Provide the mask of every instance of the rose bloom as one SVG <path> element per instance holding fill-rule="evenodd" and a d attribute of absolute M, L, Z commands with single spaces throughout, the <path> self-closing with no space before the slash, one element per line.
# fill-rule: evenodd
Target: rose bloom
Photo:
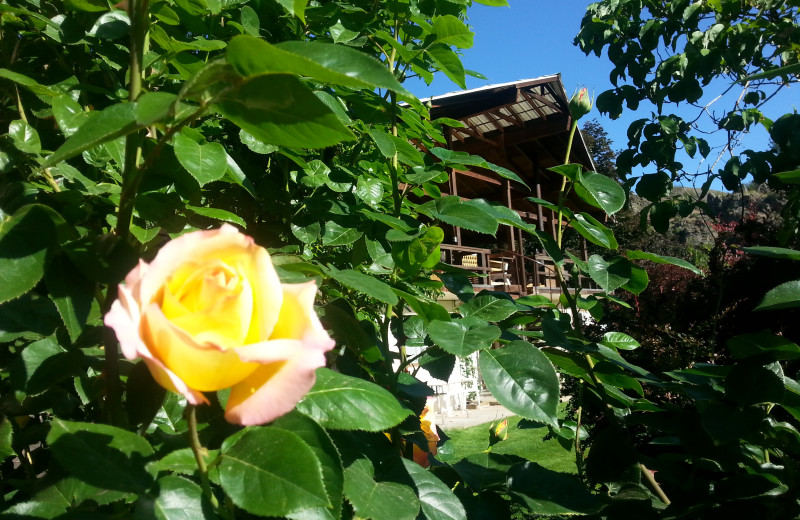
<path fill-rule="evenodd" d="M 437 444 L 440 439 L 437 430 L 435 422 L 435 416 L 430 413 L 429 405 L 426 405 L 419 418 L 421 428 L 428 442 L 428 450 L 427 452 L 416 445 L 413 446 L 413 457 L 414 461 L 424 468 L 428 468 L 430 464 L 428 456 L 430 454 L 436 457 L 437 451 Z"/>
<path fill-rule="evenodd" d="M 289 412 L 315 383 L 315 369 L 325 365 L 325 353 L 335 345 L 322 326 L 313 308 L 316 283 L 281 284 L 267 251 L 232 226 L 224 225 L 220 229 L 188 233 L 165 244 L 151 263 L 140 262 L 125 278 L 125 284 L 119 286 L 118 297 L 105 317 L 105 324 L 115 331 L 123 353 L 129 359 L 142 358 L 156 381 L 165 388 L 184 395 L 191 404 L 209 403 L 203 393 L 230 388 L 225 415 L 229 422 L 245 425 L 263 424 Z"/>

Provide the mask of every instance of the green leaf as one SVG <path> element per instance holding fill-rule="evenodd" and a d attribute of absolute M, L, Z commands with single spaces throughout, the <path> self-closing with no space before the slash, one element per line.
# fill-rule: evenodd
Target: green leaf
<path fill-rule="evenodd" d="M 384 88 L 395 91 L 408 102 L 417 99 L 402 86 L 388 69 L 375 59 L 361 52 L 346 46 L 316 42 L 289 41 L 276 45 L 272 45 L 263 40 L 249 36 L 237 36 L 229 43 L 226 53 L 226 59 L 239 73 L 246 77 L 264 74 L 288 74 L 305 76 L 322 83 L 336 84 L 357 89 L 367 89 Z"/>
<path fill-rule="evenodd" d="M 326 368 L 319 368 L 316 373 L 318 378 L 311 391 L 298 403 L 297 408 L 300 412 L 310 417 L 327 429 L 348 430 L 383 431 L 396 425 L 412 413 L 403 407 L 393 395 L 376 384 L 357 378 L 338 373 Z"/>
<path fill-rule="evenodd" d="M 44 279 L 51 297 L 55 304 L 68 332 L 70 338 L 74 343 L 86 325 L 97 288 L 96 284 L 84 277 L 80 272 L 65 255 L 59 255 L 47 264 Z"/>
<path fill-rule="evenodd" d="M 800 347 L 782 336 L 775 335 L 766 330 L 757 333 L 745 334 L 735 336 L 729 339 L 726 343 L 731 352 L 731 355 L 736 359 L 743 359 L 752 356 L 759 356 L 763 354 L 768 354 L 775 360 L 791 360 L 800 358 Z"/>
<path fill-rule="evenodd" d="M 603 503 L 599 497 L 591 493 L 584 484 L 572 476 L 547 469 L 533 462 L 525 462 L 512 467 L 508 474 L 508 490 L 535 514 L 548 516 L 582 514 L 591 514 L 596 512 L 602 507 Z"/>
<path fill-rule="evenodd" d="M 560 387 L 557 373 L 549 359 L 535 346 L 524 341 L 514 341 L 501 348 L 481 351 L 479 365 L 485 383 L 494 397 L 504 406 L 516 414 L 529 419 L 558 427 L 557 416 Z"/>
<path fill-rule="evenodd" d="M 772 176 L 776 178 L 782 182 L 786 184 L 800 184 L 800 168 L 799 170 L 787 171 L 776 173 Z"/>
<path fill-rule="evenodd" d="M 640 345 L 635 339 L 623 333 L 617 332 L 606 332 L 603 336 L 602 344 L 610 348 L 629 350 L 633 350 L 639 347 Z"/>
<path fill-rule="evenodd" d="M 72 11 L 98 12 L 109 11 L 109 6 L 107 0 L 65 0 L 65 10 Z"/>
<path fill-rule="evenodd" d="M 169 471 L 180 474 L 187 475 L 192 475 L 198 470 L 196 458 L 191 448 L 187 447 L 170 452 L 157 462 L 156 466 L 158 471 Z M 204 458 L 208 465 L 219 455 L 219 450 L 206 450 Z"/>
<path fill-rule="evenodd" d="M 42 165 L 42 168 L 47 168 L 106 142 L 113 140 L 137 130 L 141 126 L 136 123 L 136 103 L 118 103 L 100 111 L 94 111 L 90 113 L 87 119 L 74 134 L 67 139 L 53 154 L 48 157 Z"/>
<path fill-rule="evenodd" d="M 433 320 L 430 324 L 428 332 L 431 339 L 440 347 L 447 352 L 458 356 L 465 357 L 476 351 L 490 348 L 493 342 L 500 338 L 501 330 L 493 325 L 487 325 L 485 321 L 473 318 L 465 318 L 452 321 Z"/>
<path fill-rule="evenodd" d="M 687 269 L 703 277 L 703 272 L 692 264 L 684 260 L 670 256 L 658 255 L 654 253 L 646 252 L 638 250 L 628 251 L 627 250 L 626 255 L 630 260 L 647 260 L 659 264 L 666 264 L 673 265 Z"/>
<path fill-rule="evenodd" d="M 56 227 L 51 216 L 52 210 L 43 206 L 32 205 L 24 207 L 7 220 L 0 222 L 0 303 L 17 298 L 33 288 L 44 275 L 47 249 L 56 239 Z"/>
<path fill-rule="evenodd" d="M 284 7 L 289 14 L 297 16 L 304 24 L 305 22 L 304 16 L 306 5 L 308 0 L 274 0 Z"/>
<path fill-rule="evenodd" d="M 446 196 L 439 199 L 430 201 L 419 206 L 418 210 L 432 218 L 438 219 L 448 224 L 483 233 L 492 235 L 496 234 L 498 226 L 497 220 L 483 209 L 473 205 L 463 203 L 458 196 Z"/>
<path fill-rule="evenodd" d="M 402 458 L 403 465 L 414 483 L 423 515 L 429 520 L 466 520 L 467 516 L 463 505 L 447 485 L 437 478 L 434 474 L 420 466 L 415 462 Z"/>
<path fill-rule="evenodd" d="M 350 288 L 363 293 L 384 303 L 395 305 L 398 301 L 397 297 L 389 285 L 373 276 L 368 275 L 352 269 L 340 270 L 331 268 L 329 272 L 330 276 L 340 283 Z"/>
<path fill-rule="evenodd" d="M 252 36 L 258 37 L 260 32 L 260 21 L 257 12 L 251 7 L 246 5 L 241 8 L 240 19 L 241 24 L 247 33 Z"/>
<path fill-rule="evenodd" d="M 499 7 L 500 6 L 507 6 L 509 5 L 507 0 L 473 0 L 477 3 L 489 6 Z"/>
<path fill-rule="evenodd" d="M 29 344 L 21 353 L 11 366 L 12 383 L 15 389 L 23 390 L 30 395 L 40 394 L 63 380 L 76 375 L 82 366 L 83 356 L 78 352 L 67 352 L 59 346 L 54 336 L 46 338 Z"/>
<path fill-rule="evenodd" d="M 345 482 L 344 491 L 347 498 L 352 505 L 357 516 L 361 518 L 376 520 L 414 520 L 419 512 L 420 504 L 415 492 L 410 487 L 394 482 L 380 482 L 375 480 L 373 464 L 368 459 L 362 458 L 354 461 L 350 466 L 345 469 Z"/>
<path fill-rule="evenodd" d="M 424 163 L 421 152 L 407 140 L 403 138 L 390 135 L 387 136 L 392 140 L 398 156 L 398 160 L 402 163 L 413 167 L 418 166 L 422 166 Z"/>
<path fill-rule="evenodd" d="M 341 226 L 335 222 L 331 221 L 325 223 L 325 230 L 322 237 L 323 245 L 328 246 L 342 246 L 352 244 L 362 236 L 361 232 L 353 228 Z"/>
<path fill-rule="evenodd" d="M 581 174 L 583 170 L 583 165 L 574 163 L 570 163 L 548 168 L 548 170 L 559 174 L 565 177 L 574 183 L 577 183 Z"/>
<path fill-rule="evenodd" d="M 463 65 L 458 55 L 447 46 L 443 44 L 435 44 L 426 51 L 427 53 L 437 66 L 438 70 L 442 71 L 446 76 L 463 89 L 466 89 L 465 72 Z"/>
<path fill-rule="evenodd" d="M 202 186 L 208 183 L 221 179 L 227 170 L 227 160 L 224 147 L 218 143 L 199 144 L 185 134 L 176 134 L 173 140 L 175 155 L 181 164 L 198 182 Z"/>
<path fill-rule="evenodd" d="M 244 82 L 236 88 L 226 94 L 215 107 L 228 119 L 264 144 L 301 148 L 325 148 L 346 140 L 350 140 L 355 137 L 341 122 L 337 116 L 298 79 L 292 76 L 276 74 L 257 76 Z"/>
<path fill-rule="evenodd" d="M 356 196 L 365 203 L 371 206 L 377 205 L 383 198 L 384 191 L 383 186 L 380 180 L 376 178 L 370 178 L 361 176 L 358 180 L 355 192 Z"/>
<path fill-rule="evenodd" d="M 587 213 L 580 213 L 574 215 L 570 224 L 585 238 L 591 242 L 607 249 L 617 249 L 618 245 L 617 241 L 613 234 L 613 232 Z"/>
<path fill-rule="evenodd" d="M 216 208 L 189 205 L 185 205 L 186 210 L 197 215 L 221 221 L 235 224 L 245 228 L 247 227 L 246 222 L 236 214 L 229 211 Z"/>
<path fill-rule="evenodd" d="M 340 518 L 343 498 L 344 471 L 338 450 L 324 429 L 308 417 L 296 411 L 293 411 L 275 421 L 271 426 L 293 432 L 301 438 L 311 449 L 321 464 L 322 474 L 331 507 L 320 507 L 310 510 L 304 510 L 295 517 L 290 514 L 288 518 L 296 518 L 302 520 L 322 519 L 331 520 Z"/>
<path fill-rule="evenodd" d="M 543 295 L 526 295 L 515 300 L 516 304 L 526 305 L 532 307 L 546 307 L 555 308 L 556 304 L 548 297 Z"/>
<path fill-rule="evenodd" d="M 604 291 L 609 292 L 613 291 L 621 287 L 630 281 L 633 264 L 625 258 L 621 257 L 612 258 L 610 262 L 608 262 L 598 255 L 592 255 L 587 262 L 588 270 L 588 274 Z"/>
<path fill-rule="evenodd" d="M 443 16 L 437 16 L 433 18 L 433 32 L 437 42 L 463 49 L 472 47 L 473 43 L 474 34 L 463 22 L 453 15 L 445 15 Z"/>
<path fill-rule="evenodd" d="M 16 454 L 12 446 L 13 429 L 10 421 L 4 416 L 0 421 L 0 462 L 4 461 L 7 458 Z"/>
<path fill-rule="evenodd" d="M 369 134 L 378 147 L 379 150 L 384 157 L 389 158 L 393 157 L 397 151 L 395 143 L 390 134 L 386 133 L 386 131 L 378 129 L 370 129 Z"/>
<path fill-rule="evenodd" d="M 487 161 L 482 157 L 476 155 L 472 155 L 466 152 L 437 147 L 429 151 L 447 165 L 454 166 L 474 166 L 491 170 L 504 178 L 518 182 L 527 187 L 524 181 L 515 173 L 507 169 Z"/>
<path fill-rule="evenodd" d="M 496 322 L 504 320 L 513 314 L 517 309 L 515 303 L 507 299 L 498 297 L 488 294 L 484 294 L 476 297 L 458 307 L 458 311 L 465 317 L 473 317 L 482 320 Z"/>
<path fill-rule="evenodd" d="M 150 516 L 158 520 L 186 520 L 215 518 L 213 514 L 203 508 L 203 499 L 201 486 L 183 477 L 168 475 L 157 480 L 159 493 L 155 500 L 142 497 L 136 502 L 137 513 L 143 516 Z"/>
<path fill-rule="evenodd" d="M 422 235 L 415 238 L 409 242 L 398 242 L 392 245 L 392 256 L 397 266 L 408 274 L 413 275 L 417 273 L 423 268 L 433 268 L 441 259 L 440 245 L 444 237 L 444 233 L 439 227 L 427 227 Z"/>
<path fill-rule="evenodd" d="M 0 71 L 0 78 L 4 78 L 24 87 L 28 90 L 37 95 L 45 97 L 53 97 L 59 95 L 58 91 L 52 88 L 40 84 L 36 81 L 22 74 L 3 68 Z M 52 23 L 49 19 L 45 19 L 47 22 Z"/>
<path fill-rule="evenodd" d="M 148 126 L 162 121 L 168 118 L 178 98 L 175 94 L 164 92 L 146 92 L 139 97 L 136 103 L 135 114 L 136 120 L 139 125 Z"/>
<path fill-rule="evenodd" d="M 589 204 L 602 209 L 610 216 L 620 210 L 624 206 L 626 199 L 625 192 L 617 182 L 604 175 L 593 172 L 579 172 L 578 177 L 578 182 L 574 185 L 576 194 Z"/>
<path fill-rule="evenodd" d="M 248 147 L 252 151 L 259 154 L 269 154 L 278 150 L 278 147 L 273 145 L 265 144 L 260 141 L 244 130 L 240 130 L 239 137 L 240 135 L 240 141 Z"/>
<path fill-rule="evenodd" d="M 98 488 L 125 491 L 141 494 L 145 493 L 152 483 L 152 477 L 145 468 L 146 463 L 153 454 L 153 449 L 145 439 L 134 433 L 107 425 L 65 421 L 59 418 L 53 418 L 47 442 L 54 456 L 66 470 L 79 479 Z"/>
<path fill-rule="evenodd" d="M 52 103 L 53 114 L 60 129 L 66 137 L 73 135 L 85 121 L 89 117 L 89 113 L 83 111 L 82 106 L 67 95 L 60 95 L 53 98 Z"/>
<path fill-rule="evenodd" d="M 779 259 L 796 260 L 794 261 L 800 260 L 800 251 L 786 248 L 761 246 L 755 246 L 751 247 L 746 247 L 742 248 L 743 251 L 749 254 Z"/>
<path fill-rule="evenodd" d="M 757 363 L 737 363 L 725 379 L 725 393 L 727 397 L 742 406 L 764 403 L 778 403 L 783 399 L 785 391 L 784 372 L 779 362 L 775 362 L 765 365 Z"/>
<path fill-rule="evenodd" d="M 14 120 L 9 125 L 8 134 L 16 148 L 20 151 L 26 153 L 39 153 L 41 150 L 41 144 L 39 136 L 35 129 L 26 122 L 21 120 Z"/>
<path fill-rule="evenodd" d="M 800 280 L 793 280 L 795 281 L 786 282 L 768 291 L 759 305 L 755 307 L 754 311 L 775 310 L 793 308 L 800 306 Z"/>
<path fill-rule="evenodd" d="M 319 236 L 320 230 L 320 226 L 319 222 L 316 222 L 304 227 L 297 226 L 295 223 L 290 225 L 292 234 L 302 242 L 308 244 L 313 243 Z"/>
<path fill-rule="evenodd" d="M 236 505 L 253 514 L 265 516 L 283 516 L 306 509 L 329 506 L 320 463 L 311 448 L 297 435 L 287 430 L 271 427 L 260 427 L 247 430 L 230 445 L 223 445 L 219 474 L 221 486 Z"/>

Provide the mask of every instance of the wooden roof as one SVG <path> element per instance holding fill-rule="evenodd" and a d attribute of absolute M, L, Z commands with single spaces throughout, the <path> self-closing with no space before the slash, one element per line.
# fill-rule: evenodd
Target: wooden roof
<path fill-rule="evenodd" d="M 461 121 L 465 126 L 461 128 L 450 128 L 446 135 L 450 148 L 482 156 L 491 162 L 512 170 L 525 180 L 531 191 L 513 182 L 510 188 L 511 207 L 519 211 L 536 213 L 536 206 L 525 199 L 536 195 L 535 188 L 538 183 L 542 198 L 556 201 L 562 177 L 546 169 L 564 163 L 571 120 L 568 110 L 568 99 L 559 74 L 445 94 L 430 98 L 432 119 L 445 117 Z M 455 171 L 458 195 L 467 198 L 482 198 L 507 202 L 509 197 L 509 188 L 498 175 L 486 170 L 476 170 L 467 172 Z M 586 170 L 594 170 L 594 164 L 579 130 L 573 142 L 570 162 L 582 164 Z M 575 209 L 594 213 L 598 211 L 573 198 L 567 205 Z"/>

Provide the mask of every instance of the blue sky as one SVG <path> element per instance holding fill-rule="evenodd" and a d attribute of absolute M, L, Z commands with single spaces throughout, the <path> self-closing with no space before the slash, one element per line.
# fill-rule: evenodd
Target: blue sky
<path fill-rule="evenodd" d="M 585 86 L 596 95 L 612 87 L 608 77 L 613 65 L 605 56 L 584 55 L 572 42 L 580 27 L 580 23 L 588 3 L 572 0 L 553 2 L 533 0 L 509 0 L 509 7 L 489 7 L 475 3 L 468 11 L 470 25 L 475 33 L 474 46 L 463 51 L 462 60 L 466 69 L 478 71 L 487 77 L 488 81 L 467 76 L 467 87 L 471 88 L 560 73 L 567 93 L 571 95 L 577 88 Z M 643 104 L 637 112 L 625 111 L 618 120 L 613 121 L 595 111 L 588 116 L 599 120 L 613 141 L 615 150 L 625 148 L 627 141 L 626 133 L 629 123 L 636 119 L 647 117 L 654 108 Z M 460 89 L 445 76 L 438 73 L 430 87 L 420 80 L 413 79 L 406 81 L 405 86 L 419 97 L 430 97 Z M 800 97 L 797 92 L 785 91 L 773 100 L 766 115 L 774 118 L 800 105 Z M 763 149 L 768 146 L 768 136 L 761 126 L 745 138 L 744 148 Z M 689 120 L 698 110 L 685 105 L 676 109 L 672 106 L 665 109 L 665 113 L 674 112 Z M 707 88 L 707 94 L 700 102 L 708 102 L 719 93 Z M 688 159 L 684 162 L 688 171 L 698 168 L 697 161 L 692 163 Z M 734 90 L 728 97 L 737 98 L 742 89 Z M 724 163 L 730 155 L 725 155 L 714 172 Z M 715 103 L 721 111 L 725 98 Z M 716 182 L 714 188 L 720 190 L 721 184 Z M 709 162 L 701 166 L 708 170 Z M 648 171 L 642 171 L 638 173 L 655 173 Z"/>

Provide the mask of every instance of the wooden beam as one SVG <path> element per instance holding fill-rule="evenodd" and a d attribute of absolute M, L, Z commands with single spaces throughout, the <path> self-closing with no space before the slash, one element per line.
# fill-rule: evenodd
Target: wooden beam
<path fill-rule="evenodd" d="M 563 112 L 563 110 L 548 100 L 543 96 L 532 91 L 529 95 L 546 106 L 558 112 Z"/>
<path fill-rule="evenodd" d="M 568 132 L 570 119 L 565 116 L 551 117 L 546 120 L 523 128 L 507 128 L 504 133 L 505 144 L 508 146 Z M 497 149 L 497 143 L 493 142 L 488 142 L 490 146 L 480 143 L 470 143 L 469 152 L 475 154 L 479 155 L 488 150 L 493 150 Z M 464 149 L 463 145 L 460 149 Z"/>
<path fill-rule="evenodd" d="M 499 148 L 500 144 L 495 141 L 485 137 L 469 128 L 461 128 L 456 131 L 467 134 L 467 135 L 484 142 L 488 144 L 495 149 Z M 465 139 L 459 139 L 461 140 L 466 143 Z M 461 137 L 456 134 L 459 138 Z"/>
<path fill-rule="evenodd" d="M 491 112 L 486 112 L 485 114 L 495 128 L 502 133 L 503 131 L 504 133 L 504 127 L 502 127 L 499 123 L 497 116 L 496 116 Z"/>
<path fill-rule="evenodd" d="M 500 107 L 502 108 L 506 108 L 511 115 L 507 115 L 502 113 L 499 109 L 493 112 L 494 116 L 502 118 L 510 123 L 514 126 L 519 126 L 524 127 L 525 123 L 511 108 L 511 106 L 507 107 Z"/>
<path fill-rule="evenodd" d="M 455 174 L 461 175 L 479 180 L 494 185 L 500 186 L 502 183 L 500 180 L 487 175 L 476 172 L 461 170 L 454 169 L 451 171 Z"/>
<path fill-rule="evenodd" d="M 546 120 L 547 117 L 538 106 L 531 94 L 524 90 L 520 90 L 522 94 L 531 106 L 541 119 Z"/>
<path fill-rule="evenodd" d="M 450 136 L 453 137 L 459 141 L 460 141 L 465 144 L 465 139 L 455 131 L 458 129 L 450 128 Z"/>

